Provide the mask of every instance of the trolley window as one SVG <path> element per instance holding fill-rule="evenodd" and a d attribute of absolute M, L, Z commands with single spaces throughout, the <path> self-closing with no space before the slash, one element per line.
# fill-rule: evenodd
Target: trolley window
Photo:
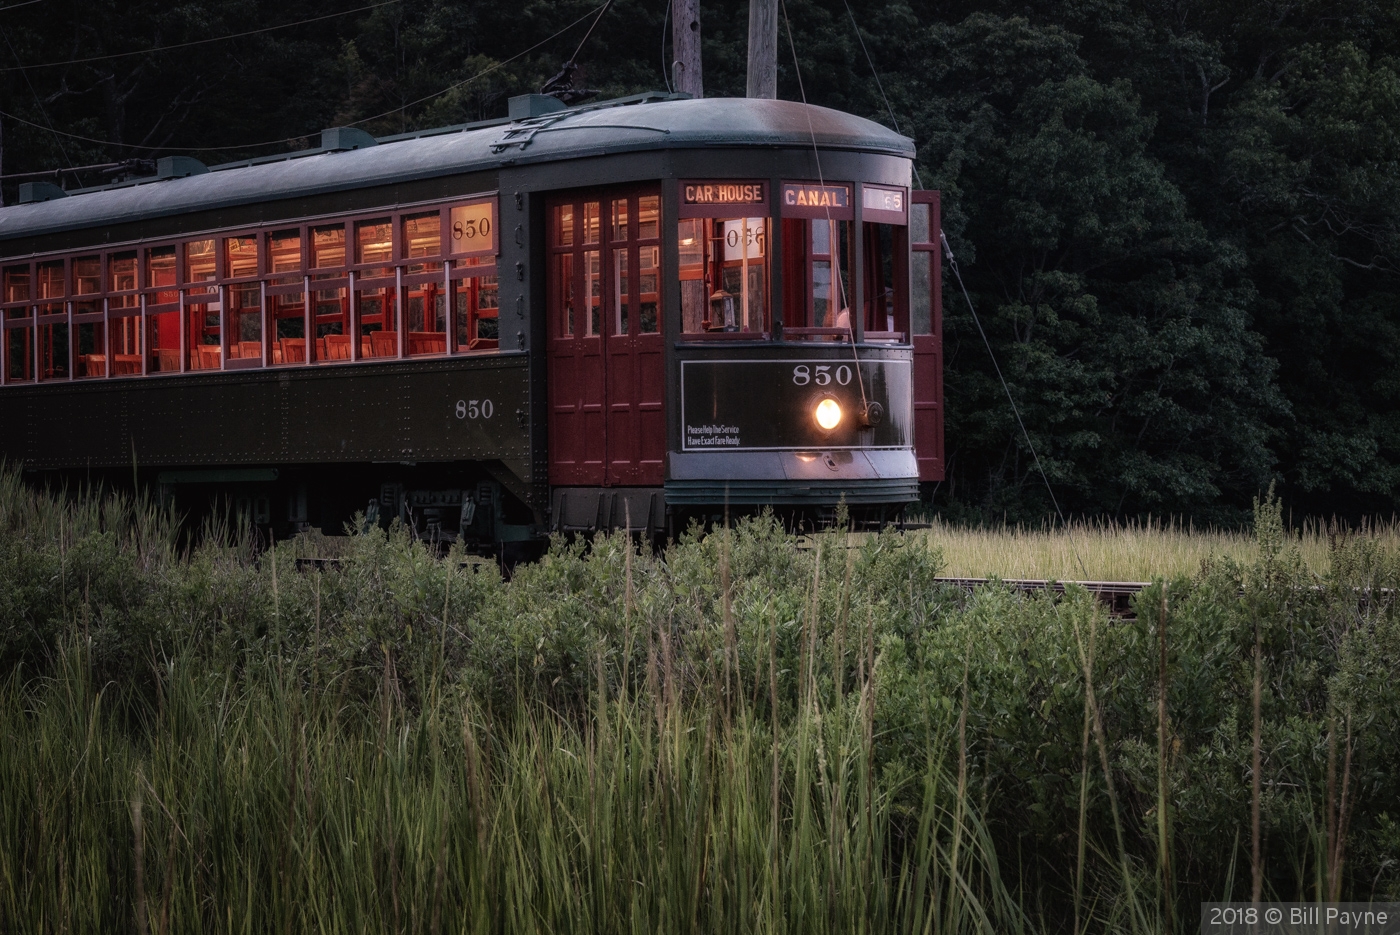
<path fill-rule="evenodd" d="M 476 352 L 493 351 L 499 348 L 499 289 L 493 257 L 472 257 L 453 261 L 451 287 L 453 352 Z"/>
<path fill-rule="evenodd" d="M 168 373 L 181 371 L 180 356 L 181 350 L 180 331 L 179 294 L 177 288 L 177 251 L 174 245 L 147 248 L 144 252 L 143 286 L 145 333 L 145 373 Z"/>
<path fill-rule="evenodd" d="M 725 337 L 764 338 L 771 329 L 770 306 L 770 261 L 771 221 L 768 210 L 768 184 L 760 180 L 681 180 L 680 185 L 680 207 L 677 225 L 681 303 L 681 333 L 687 337 Z"/>
<path fill-rule="evenodd" d="M 259 272 L 258 239 L 255 235 L 225 238 L 225 277 L 232 279 L 247 278 L 257 276 Z"/>
<path fill-rule="evenodd" d="M 186 322 L 187 345 L 185 351 L 187 369 L 194 371 L 217 370 L 222 367 L 222 308 L 217 291 L 192 290 L 186 293 L 184 307 Z"/>
<path fill-rule="evenodd" d="M 40 303 L 35 307 L 36 323 L 36 374 L 39 380 L 66 380 L 69 376 L 69 326 L 65 301 L 67 280 L 66 263 L 62 259 L 37 263 L 36 297 Z"/>
<path fill-rule="evenodd" d="M 426 259 L 434 259 L 441 256 L 441 214 L 436 211 L 406 216 L 403 221 L 404 258 L 408 260 L 421 260 L 410 263 L 405 271 L 410 274 L 418 274 L 442 269 L 441 262 L 420 262 Z"/>
<path fill-rule="evenodd" d="M 866 184 L 860 188 L 863 227 L 862 276 L 864 311 L 863 322 L 864 340 L 872 342 L 907 343 L 910 339 L 908 283 L 909 279 L 909 192 L 904 188 Z"/>
<path fill-rule="evenodd" d="M 355 262 L 361 276 L 365 278 L 381 278 L 393 275 L 393 270 L 386 265 L 392 261 L 392 225 L 388 219 L 369 220 L 355 224 L 356 238 Z"/>
<path fill-rule="evenodd" d="M 403 259 L 407 262 L 403 269 L 403 305 L 407 335 L 405 349 L 407 355 L 413 357 L 444 354 L 448 352 L 449 330 L 449 289 L 442 260 L 442 212 L 436 210 L 408 215 L 401 220 Z"/>
<path fill-rule="evenodd" d="M 101 258 L 97 256 L 75 258 L 72 263 L 73 292 L 74 296 L 88 296 L 100 294 L 102 281 L 101 274 Z"/>
<path fill-rule="evenodd" d="M 33 351 L 33 330 L 30 318 L 16 321 L 7 321 L 4 329 L 5 367 L 5 379 L 7 383 L 18 383 L 31 382 L 34 378 Z"/>
<path fill-rule="evenodd" d="M 215 241 L 211 239 L 188 242 L 185 246 L 185 262 L 184 283 L 196 286 L 200 292 L 213 291 L 213 286 L 197 286 L 201 283 L 213 283 L 217 278 Z"/>
<path fill-rule="evenodd" d="M 109 292 L 116 294 L 129 293 L 134 293 L 136 289 L 136 253 L 133 251 L 114 255 L 109 258 Z M 136 305 L 135 301 L 128 302 L 122 301 L 119 306 Z"/>
<path fill-rule="evenodd" d="M 272 232 L 268 237 L 268 259 L 270 275 L 265 297 L 269 333 L 268 352 L 271 365 L 307 363 L 307 324 L 308 312 L 302 262 L 302 234 L 300 229 Z"/>
<path fill-rule="evenodd" d="M 345 247 L 345 226 L 340 224 L 312 227 L 313 270 L 337 270 L 346 266 Z M 328 273 L 313 274 L 313 278 L 328 278 Z"/>
<path fill-rule="evenodd" d="M 108 314 L 109 374 L 113 376 L 139 375 L 143 372 L 139 298 L 137 294 L 137 255 L 134 250 L 109 255 L 107 263 L 108 291 Z"/>
<path fill-rule="evenodd" d="M 237 362 L 237 366 L 256 366 L 262 359 L 262 286 L 259 282 L 234 284 L 226 288 L 227 312 L 225 320 L 227 339 L 226 363 Z"/>
<path fill-rule="evenodd" d="M 853 334 L 850 308 L 854 302 L 853 287 L 850 272 L 853 249 L 854 212 L 851 187 L 847 183 L 819 181 L 783 181 L 779 199 L 783 216 L 784 336 L 789 339 L 830 341 L 849 340 Z"/>
<path fill-rule="evenodd" d="M 38 288 L 37 297 L 40 301 L 65 298 L 66 288 L 65 263 L 61 260 L 38 263 Z"/>
<path fill-rule="evenodd" d="M 276 285 L 301 285 L 302 251 L 301 234 L 299 230 L 273 232 L 268 239 L 268 247 L 270 270 L 273 276 L 269 283 Z"/>
<path fill-rule="evenodd" d="M 310 278 L 314 281 L 311 295 L 312 333 L 308 335 L 310 359 L 317 363 L 350 360 L 352 356 L 349 319 L 349 301 L 344 269 L 347 264 L 345 223 L 312 226 L 309 233 L 311 269 Z"/>
<path fill-rule="evenodd" d="M 106 331 L 103 304 L 99 296 L 102 292 L 101 257 L 97 256 L 75 257 L 71 263 L 72 291 L 75 300 L 72 307 L 73 375 L 76 379 L 104 378 L 107 374 Z"/>
<path fill-rule="evenodd" d="M 4 356 L 4 379 L 6 383 L 31 382 L 34 378 L 34 356 L 33 307 L 27 304 L 32 298 L 32 270 L 29 264 L 6 267 L 3 272 L 5 309 L 0 337 L 4 344 L 0 351 Z"/>
<path fill-rule="evenodd" d="M 30 265 L 26 265 L 7 267 L 4 271 L 4 303 L 27 302 L 30 298 Z"/>

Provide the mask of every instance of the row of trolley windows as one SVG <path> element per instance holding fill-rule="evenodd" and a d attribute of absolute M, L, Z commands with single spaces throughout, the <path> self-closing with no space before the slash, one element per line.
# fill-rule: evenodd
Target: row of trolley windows
<path fill-rule="evenodd" d="M 286 230 L 188 240 L 180 243 L 5 266 L 0 272 L 5 382 L 90 378 L 497 351 L 499 345 L 498 290 L 495 266 L 494 203 L 482 202 L 379 218 L 302 226 Z"/>
<path fill-rule="evenodd" d="M 912 323 L 906 291 L 895 284 L 908 281 L 909 232 L 905 225 L 865 222 L 859 229 L 849 219 L 742 217 L 681 217 L 677 223 L 680 334 L 685 338 L 742 337 L 765 339 L 773 333 L 773 264 L 781 264 L 783 288 L 783 335 L 790 340 L 848 341 L 852 333 L 853 275 L 862 277 L 862 327 L 866 341 L 905 342 L 913 331 L 926 334 L 929 326 L 928 295 L 916 298 Z M 551 307 L 558 310 L 552 326 L 559 338 L 621 335 L 659 333 L 660 222 L 659 196 L 633 196 L 555 204 L 550 212 Z M 782 258 L 771 257 L 769 247 L 775 222 L 782 225 Z M 909 216 L 927 226 L 927 205 L 917 205 Z M 854 236 L 864 238 L 859 270 L 855 270 Z M 927 255 L 915 259 L 927 276 Z"/>

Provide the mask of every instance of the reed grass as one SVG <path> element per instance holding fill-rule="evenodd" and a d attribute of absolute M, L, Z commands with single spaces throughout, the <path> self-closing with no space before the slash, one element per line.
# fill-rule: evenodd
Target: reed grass
<path fill-rule="evenodd" d="M 825 533 L 801 542 L 762 517 L 652 553 L 619 536 L 565 544 L 505 581 L 494 568 L 436 555 L 399 528 L 338 538 L 336 565 L 297 567 L 314 542 L 287 542 L 259 551 L 250 536 L 217 522 L 188 540 L 172 516 L 138 497 L 40 494 L 0 470 L 0 886 L 0 932 L 698 932 L 1162 933 L 1187 931 L 1200 900 L 1235 897 L 1236 867 L 1248 864 L 1261 896 L 1400 899 L 1400 747 L 1399 551 L 1381 530 L 1331 537 L 1321 572 L 1310 566 L 1303 536 L 1286 532 L 1272 500 L 1261 505 L 1254 541 L 1142 593 L 1136 621 L 1111 621 L 1085 591 L 1027 596 L 993 583 L 970 594 L 939 584 L 945 553 L 934 535 Z"/>
<path fill-rule="evenodd" d="M 10 749 L 0 760 L 1 916 L 12 931 L 282 932 L 767 932 L 1020 931 L 1021 915 L 1002 883 L 989 833 L 975 815 L 957 806 L 940 753 L 909 774 L 877 770 L 864 724 L 873 686 L 838 707 L 805 706 L 775 725 L 742 709 L 726 727 L 712 704 L 595 697 L 593 709 L 574 718 L 534 704 L 503 720 L 448 692 L 413 711 L 401 705 L 388 680 L 378 704 L 344 707 L 333 690 L 317 694 L 275 675 L 241 683 L 208 675 L 189 657 L 164 660 L 154 701 L 121 701 L 90 681 L 82 646 L 65 648 L 53 676 L 24 687 L 12 676 L 0 690 L 0 725 Z M 931 749 L 946 746 L 929 723 Z"/>

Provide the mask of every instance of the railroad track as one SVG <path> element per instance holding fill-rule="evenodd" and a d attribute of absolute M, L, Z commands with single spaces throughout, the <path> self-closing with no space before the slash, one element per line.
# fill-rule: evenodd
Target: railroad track
<path fill-rule="evenodd" d="M 933 580 L 939 583 L 961 588 L 971 593 L 977 587 L 994 581 L 1027 594 L 1042 591 L 1064 594 L 1068 585 L 1077 585 L 1090 592 L 1102 603 L 1106 605 L 1111 616 L 1123 619 L 1135 619 L 1131 603 L 1132 597 L 1148 586 L 1151 582 L 1094 581 L 1064 581 L 1037 579 L 950 577 L 938 577 Z"/>

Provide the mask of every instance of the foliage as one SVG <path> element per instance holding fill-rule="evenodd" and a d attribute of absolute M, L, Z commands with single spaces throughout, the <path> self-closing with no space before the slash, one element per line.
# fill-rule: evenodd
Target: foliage
<path fill-rule="evenodd" d="M 0 480 L 0 718 L 8 743 L 0 757 L 0 926 L 36 932 L 65 922 L 71 930 L 291 928 L 621 931 L 637 918 L 667 930 L 834 931 L 1186 930 L 1198 901 L 1248 892 L 1255 628 L 1260 632 L 1264 891 L 1286 899 L 1400 897 L 1397 776 L 1400 551 L 1376 536 L 1336 536 L 1327 570 L 1310 572 L 1272 499 L 1259 504 L 1257 557 L 1220 560 L 1142 592 L 1133 620 L 1110 620 L 1087 592 L 1027 598 L 993 583 L 969 596 L 937 582 L 942 556 L 922 536 L 828 534 L 799 541 L 767 517 L 677 542 L 655 556 L 618 537 L 566 544 L 511 576 L 432 552 L 398 528 L 341 539 L 337 564 L 297 567 L 301 541 L 258 552 L 227 530 L 211 528 L 196 548 L 176 549 L 172 517 L 139 500 L 31 492 L 9 471 Z M 1158 766 L 1157 697 L 1166 688 L 1165 765 Z M 1170 863 L 1161 867 L 1156 836 L 1166 828 Z M 1164 783 L 1167 819 L 1157 822 L 1158 783 Z"/>
<path fill-rule="evenodd" d="M 1400 179 L 1400 14 L 1377 0 L 1218 5 L 1051 0 L 1029 3 L 905 0 L 790 0 L 780 34 L 779 93 L 889 122 L 917 141 L 921 184 L 943 189 L 945 229 L 1046 473 L 1067 512 L 1107 515 L 1190 514 L 1203 523 L 1245 522 L 1251 497 L 1275 480 L 1299 514 L 1387 514 L 1400 503 L 1400 359 L 1397 355 Z M 112 3 L 47 0 L 7 13 L 0 88 L 0 166 L 7 174 L 188 150 L 214 162 L 308 147 L 322 127 L 353 123 L 380 134 L 501 116 L 506 95 L 537 89 L 578 47 L 598 7 L 582 1 L 499 4 L 406 0 L 363 6 L 257 0 Z M 933 495 L 952 516 L 1038 522 L 1052 506 L 954 279 L 946 279 L 949 479 Z M 616 0 L 579 54 L 585 84 L 610 97 L 666 86 L 667 3 Z M 707 94 L 744 93 L 747 4 L 710 0 L 702 6 Z"/>

